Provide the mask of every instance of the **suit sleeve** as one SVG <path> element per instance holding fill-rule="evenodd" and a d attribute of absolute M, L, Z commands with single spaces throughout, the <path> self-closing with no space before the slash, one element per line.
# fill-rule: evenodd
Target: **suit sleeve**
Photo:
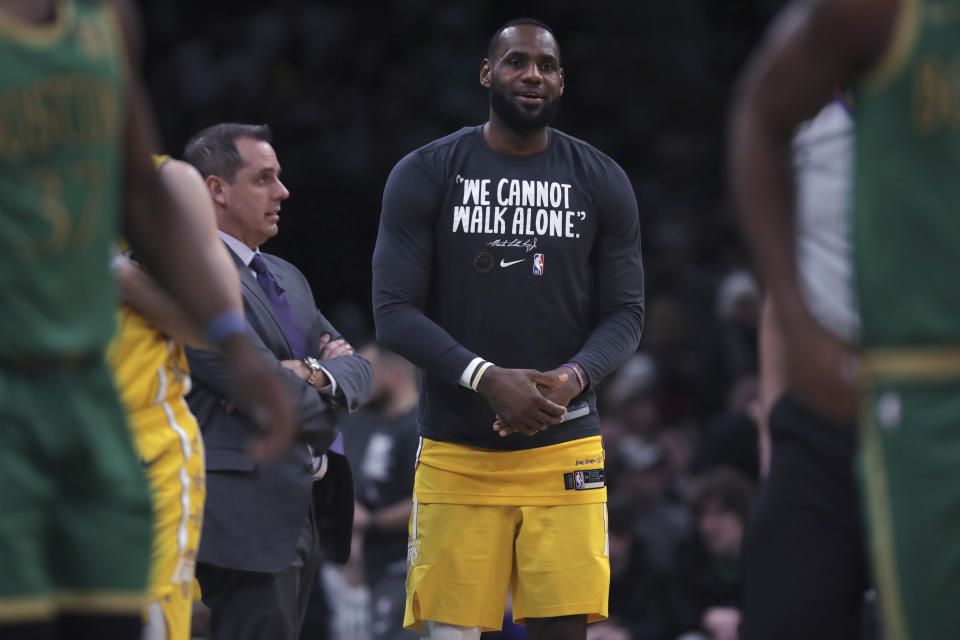
<path fill-rule="evenodd" d="M 373 376 L 371 364 L 365 359 L 357 355 L 348 355 L 321 361 L 322 365 L 336 381 L 338 391 L 332 401 L 339 406 L 342 402 L 349 413 L 356 410 L 371 398 L 373 391 Z M 325 333 L 330 335 L 332 341 L 343 337 L 340 334 L 318 309 L 308 335 L 318 338 Z M 320 357 L 317 352 L 313 356 Z"/>
<path fill-rule="evenodd" d="M 329 404 L 311 387 L 292 371 L 282 366 L 274 353 L 267 347 L 259 336 L 251 329 L 250 334 L 255 347 L 261 352 L 265 360 L 271 363 L 290 389 L 295 405 L 302 437 L 319 450 L 325 451 L 336 437 L 338 431 L 336 415 Z M 228 363 L 225 357 L 216 351 L 187 348 L 191 377 L 196 384 L 203 386 L 235 406 L 237 411 L 249 418 L 248 408 L 244 398 L 240 396 L 230 376 Z"/>
<path fill-rule="evenodd" d="M 464 369 L 477 356 L 464 347 L 425 314 L 433 257 L 434 229 L 442 195 L 440 187 L 428 173 L 420 157 L 413 152 L 398 163 L 389 176 L 384 191 L 381 218 L 373 261 L 373 307 L 378 341 L 424 370 L 456 386 Z"/>
<path fill-rule="evenodd" d="M 600 215 L 597 240 L 593 250 L 596 325 L 581 349 L 571 359 L 579 363 L 587 373 L 589 386 L 594 386 L 636 351 L 641 335 L 644 316 L 644 275 L 641 255 L 639 214 L 635 196 L 628 178 L 621 168 L 612 163 L 602 174 L 605 178 L 598 186 L 597 209 Z"/>

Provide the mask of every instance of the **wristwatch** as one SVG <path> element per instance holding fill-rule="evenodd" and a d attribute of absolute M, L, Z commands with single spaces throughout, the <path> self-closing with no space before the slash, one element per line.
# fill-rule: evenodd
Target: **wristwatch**
<path fill-rule="evenodd" d="M 306 380 L 309 385 L 314 386 L 318 379 L 323 373 L 320 362 L 316 357 L 308 356 L 302 360 L 305 365 L 310 371 L 310 375 Z"/>

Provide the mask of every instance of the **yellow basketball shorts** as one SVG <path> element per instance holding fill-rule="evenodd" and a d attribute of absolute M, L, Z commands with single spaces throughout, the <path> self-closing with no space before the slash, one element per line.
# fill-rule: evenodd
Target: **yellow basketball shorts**
<path fill-rule="evenodd" d="M 136 444 L 151 490 L 154 513 L 154 528 L 149 589 L 149 601 L 158 603 L 162 609 L 168 640 L 188 640 L 190 633 L 195 564 L 202 524 L 205 494 L 203 448 L 198 424 L 181 397 L 130 414 Z"/>
<path fill-rule="evenodd" d="M 419 629 L 423 620 L 494 630 L 501 629 L 508 588 L 512 594 L 514 621 L 523 624 L 525 619 L 586 614 L 590 623 L 607 618 L 610 573 L 602 447 L 599 436 L 536 449 L 520 451 L 492 451 L 423 439 L 416 472 L 414 504 L 409 526 L 407 593 L 404 628 Z"/>

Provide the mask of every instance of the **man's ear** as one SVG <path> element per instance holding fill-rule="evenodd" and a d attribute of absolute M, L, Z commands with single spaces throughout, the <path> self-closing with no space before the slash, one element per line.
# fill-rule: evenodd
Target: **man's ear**
<path fill-rule="evenodd" d="M 226 205 L 226 196 L 225 192 L 226 182 L 220 177 L 215 175 L 211 175 L 206 178 L 205 183 L 208 191 L 214 202 L 220 205 Z"/>
<path fill-rule="evenodd" d="M 481 63 L 480 72 L 480 84 L 484 87 L 489 89 L 491 84 L 491 78 L 490 80 L 491 70 L 491 64 L 489 60 L 485 58 Z"/>

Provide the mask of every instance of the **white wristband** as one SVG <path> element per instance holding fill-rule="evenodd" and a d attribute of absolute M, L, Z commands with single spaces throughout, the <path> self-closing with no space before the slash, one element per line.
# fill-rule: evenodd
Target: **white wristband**
<path fill-rule="evenodd" d="M 481 365 L 479 366 L 477 370 L 474 374 L 471 383 L 470 388 L 475 391 L 476 391 L 480 381 L 486 370 L 495 365 L 490 362 L 486 361 Z"/>
<path fill-rule="evenodd" d="M 484 362 L 484 358 L 476 357 L 471 361 L 463 371 L 460 377 L 459 382 L 460 385 L 465 388 L 471 388 L 471 381 L 476 370 Z"/>

